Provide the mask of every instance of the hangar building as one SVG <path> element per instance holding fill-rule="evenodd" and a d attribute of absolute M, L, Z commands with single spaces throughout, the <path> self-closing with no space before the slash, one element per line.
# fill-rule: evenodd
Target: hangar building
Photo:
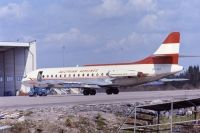
<path fill-rule="evenodd" d="M 12 96 L 16 95 L 19 90 L 25 86 L 21 85 L 21 81 L 22 79 L 27 73 L 36 69 L 36 41 L 34 41 L 32 42 L 25 43 L 19 42 L 0 42 L 0 96 Z"/>

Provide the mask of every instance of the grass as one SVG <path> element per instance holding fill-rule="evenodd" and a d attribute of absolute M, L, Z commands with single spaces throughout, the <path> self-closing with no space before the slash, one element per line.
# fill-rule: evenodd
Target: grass
<path fill-rule="evenodd" d="M 26 119 L 25 121 L 20 122 L 16 121 L 9 124 L 12 126 L 10 133 L 27 133 L 31 132 L 38 133 L 47 132 L 51 133 L 52 132 L 56 132 L 60 133 L 67 132 L 87 133 L 103 132 L 104 133 L 113 133 L 117 130 L 116 125 L 110 124 L 110 126 L 109 127 L 109 122 L 99 113 L 91 117 L 85 117 L 80 115 L 66 116 L 61 119 L 57 121 L 52 122 L 47 119 L 37 120 Z M 23 114 L 25 116 L 30 116 L 35 112 L 29 111 L 24 111 Z"/>
<path fill-rule="evenodd" d="M 97 126 L 98 131 L 99 130 L 103 130 L 102 129 L 106 128 L 107 124 L 105 119 L 98 113 L 96 117 L 95 118 L 95 122 Z"/>
<path fill-rule="evenodd" d="M 33 111 L 26 111 L 25 113 L 24 111 L 24 116 L 31 116 L 32 113 L 33 115 Z"/>
<path fill-rule="evenodd" d="M 74 123 L 73 123 L 72 119 L 68 118 L 66 118 L 64 122 L 64 125 L 67 127 L 73 128 L 74 127 Z"/>
<path fill-rule="evenodd" d="M 30 121 L 27 121 L 27 120 L 23 122 L 18 122 L 12 125 L 11 132 L 14 133 L 26 133 L 31 132 L 29 131 L 30 127 L 35 127 L 35 124 Z"/>

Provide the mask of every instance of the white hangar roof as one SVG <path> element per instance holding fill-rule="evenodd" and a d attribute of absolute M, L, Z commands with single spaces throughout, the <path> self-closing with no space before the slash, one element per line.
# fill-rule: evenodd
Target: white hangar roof
<path fill-rule="evenodd" d="M 2 52 L 15 47 L 30 47 L 30 44 L 32 43 L 29 43 L 25 42 L 27 43 L 23 42 L 0 42 L 0 52 Z"/>

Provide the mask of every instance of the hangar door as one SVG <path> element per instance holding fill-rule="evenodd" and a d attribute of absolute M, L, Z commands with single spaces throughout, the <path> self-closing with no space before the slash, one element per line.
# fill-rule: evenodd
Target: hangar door
<path fill-rule="evenodd" d="M 29 72 L 35 69 L 36 68 L 35 59 L 34 54 L 35 56 L 35 50 L 33 50 L 35 46 L 35 42 L 34 44 L 30 43 L 9 42 L 0 42 L 0 96 L 12 96 L 16 95 L 17 91 L 19 91 L 21 88 L 21 81 L 24 75 Z"/>

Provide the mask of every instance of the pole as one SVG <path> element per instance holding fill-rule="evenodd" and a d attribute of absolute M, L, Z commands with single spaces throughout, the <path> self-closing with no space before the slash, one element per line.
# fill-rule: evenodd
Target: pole
<path fill-rule="evenodd" d="M 137 107 L 135 107 L 134 118 L 134 133 L 136 133 L 136 115 L 137 117 L 136 113 Z"/>
<path fill-rule="evenodd" d="M 173 133 L 173 99 L 171 102 L 171 107 L 170 120 L 171 118 L 170 125 L 171 133 Z"/>
<path fill-rule="evenodd" d="M 197 108 L 198 107 L 194 106 L 194 114 L 195 120 L 197 120 Z M 198 122 L 196 121 L 196 125 Z"/>
<path fill-rule="evenodd" d="M 160 124 L 160 111 L 157 111 L 158 116 L 157 123 L 157 124 Z M 159 133 L 159 125 L 157 127 L 157 133 Z"/>
<path fill-rule="evenodd" d="M 62 46 L 63 54 L 63 68 L 65 65 L 65 45 Z"/>

